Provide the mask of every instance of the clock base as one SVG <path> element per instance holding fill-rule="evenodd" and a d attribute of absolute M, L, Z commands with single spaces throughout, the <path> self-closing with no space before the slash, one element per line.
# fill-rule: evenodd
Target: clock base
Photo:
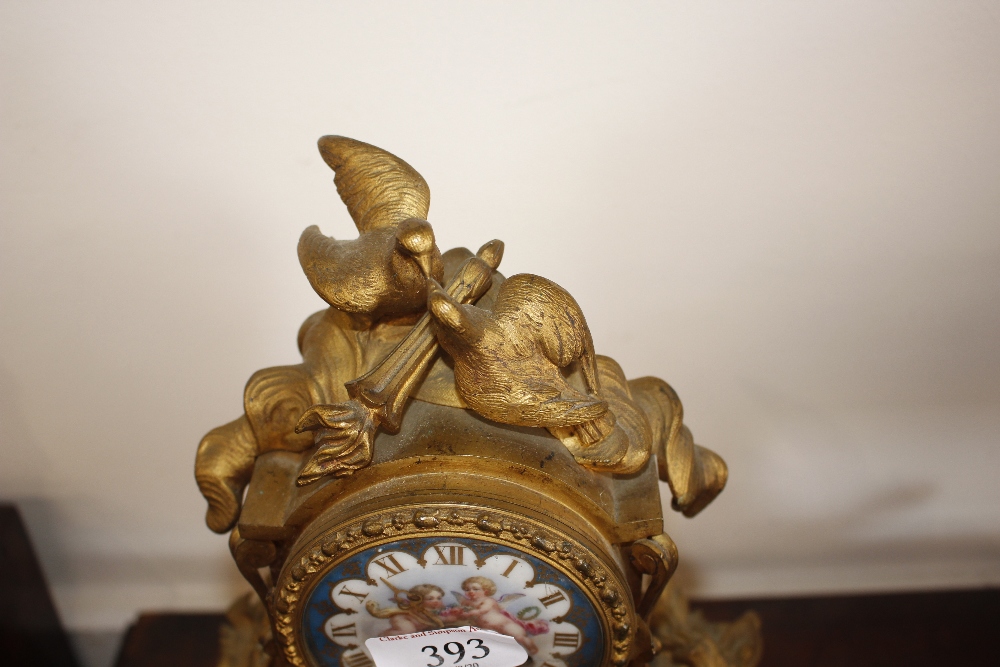
<path fill-rule="evenodd" d="M 691 613 L 686 596 L 675 582 L 670 582 L 653 611 L 649 625 L 660 651 L 649 664 L 654 667 L 757 667 L 763 655 L 763 639 L 761 631 L 761 618 L 753 611 L 747 611 L 734 622 L 720 623 L 707 621 L 699 612 Z"/>
<path fill-rule="evenodd" d="M 273 659 L 274 654 L 271 629 L 267 612 L 257 595 L 251 592 L 235 600 L 227 610 L 225 622 L 220 629 L 218 667 L 277 667 L 285 662 Z"/>

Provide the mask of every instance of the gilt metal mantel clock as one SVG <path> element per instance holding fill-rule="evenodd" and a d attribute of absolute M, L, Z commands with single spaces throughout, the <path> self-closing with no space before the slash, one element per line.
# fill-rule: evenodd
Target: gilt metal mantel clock
<path fill-rule="evenodd" d="M 647 664 L 665 645 L 648 628 L 651 613 L 677 563 L 677 550 L 663 529 L 659 481 L 668 482 L 674 509 L 692 517 L 718 494 L 726 482 L 726 466 L 717 455 L 694 444 L 673 389 L 655 377 L 627 380 L 614 360 L 597 354 L 580 305 L 563 288 L 538 275 L 501 276 L 502 242 L 490 240 L 475 253 L 462 248 L 440 252 L 428 219 L 429 189 L 422 177 L 404 161 L 378 148 L 345 137 L 327 136 L 318 141 L 322 157 L 335 173 L 336 188 L 360 232 L 356 240 L 334 240 L 311 226 L 300 237 L 298 256 L 309 282 L 330 307 L 308 318 L 297 334 L 303 363 L 257 371 L 245 387 L 243 416 L 206 434 L 197 452 L 196 479 L 208 503 L 207 524 L 215 532 L 229 532 L 233 558 L 260 600 L 242 604 L 244 619 L 225 639 L 224 664 L 373 667 L 365 639 L 472 625 L 513 637 L 536 667 L 593 667 Z"/>

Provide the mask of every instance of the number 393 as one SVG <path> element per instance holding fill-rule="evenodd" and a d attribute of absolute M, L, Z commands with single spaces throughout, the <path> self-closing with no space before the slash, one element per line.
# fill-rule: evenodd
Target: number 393
<path fill-rule="evenodd" d="M 466 641 L 465 644 L 470 646 L 470 653 L 469 658 L 472 660 L 478 660 L 486 657 L 490 652 L 489 647 L 485 645 L 484 640 L 477 638 L 473 638 Z M 466 648 L 461 643 L 454 641 L 445 643 L 442 648 L 445 654 L 452 656 L 457 656 L 452 664 L 457 664 L 463 661 L 466 657 Z M 422 647 L 421 651 L 429 656 L 428 657 L 437 661 L 427 663 L 427 667 L 439 667 L 445 663 L 445 657 L 440 654 L 437 646 L 431 645 Z M 473 667 L 474 663 L 467 666 Z M 471 646 L 474 642 L 476 646 Z"/>

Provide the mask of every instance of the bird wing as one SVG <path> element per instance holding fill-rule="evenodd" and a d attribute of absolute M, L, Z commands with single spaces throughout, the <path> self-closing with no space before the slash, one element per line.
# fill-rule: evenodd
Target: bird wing
<path fill-rule="evenodd" d="M 340 196 L 361 234 L 379 227 L 394 226 L 409 218 L 427 219 L 431 195 L 428 185 L 418 172 L 403 160 L 377 147 L 345 137 L 329 135 L 321 138 L 317 144 L 323 159 L 335 172 L 335 183 Z"/>
<path fill-rule="evenodd" d="M 550 378 L 527 378 L 522 382 L 533 394 L 522 398 L 525 403 L 520 412 L 525 426 L 530 419 L 532 425 L 548 427 L 565 427 L 579 424 L 599 418 L 608 410 L 607 402 L 599 398 L 582 393 L 567 383 L 560 376 Z"/>
<path fill-rule="evenodd" d="M 311 285 L 327 303 L 346 312 L 378 314 L 378 310 L 385 305 L 384 296 L 392 291 L 388 288 L 388 281 L 394 276 L 389 270 L 387 257 L 393 249 L 394 228 L 384 227 L 371 232 L 357 239 L 337 240 L 322 234 L 317 226 L 313 225 L 304 230 L 298 244 L 299 261 Z"/>

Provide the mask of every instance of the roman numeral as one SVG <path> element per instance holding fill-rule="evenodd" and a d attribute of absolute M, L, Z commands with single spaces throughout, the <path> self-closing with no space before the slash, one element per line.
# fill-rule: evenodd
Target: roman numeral
<path fill-rule="evenodd" d="M 390 578 L 406 570 L 398 561 L 392 553 L 382 558 L 373 561 L 373 563 L 383 568 L 388 574 Z"/>
<path fill-rule="evenodd" d="M 579 644 L 579 633 L 563 633 L 555 632 L 554 637 L 553 646 L 576 648 Z"/>
<path fill-rule="evenodd" d="M 368 592 L 362 593 L 355 592 L 344 586 L 336 595 L 349 595 L 354 597 L 360 601 L 363 601 L 368 597 Z"/>
<path fill-rule="evenodd" d="M 341 658 L 341 663 L 346 667 L 374 667 L 373 661 L 363 652 L 359 652 L 349 656 L 345 651 Z"/>
<path fill-rule="evenodd" d="M 508 578 L 511 573 L 516 567 L 520 562 L 516 559 L 512 559 L 510 564 L 507 568 L 502 574 L 503 577 Z"/>
<path fill-rule="evenodd" d="M 562 600 L 566 599 L 564 595 L 560 591 L 556 591 L 556 592 L 552 594 L 545 597 L 540 598 L 539 600 L 546 608 Z"/>
<path fill-rule="evenodd" d="M 328 630 L 328 635 L 332 637 L 357 636 L 357 632 L 355 623 L 350 623 L 352 624 L 333 627 Z"/>
<path fill-rule="evenodd" d="M 445 547 L 446 551 L 439 546 L 433 547 L 439 558 L 435 565 L 441 564 L 444 565 L 463 565 L 464 553 L 464 546 L 449 545 Z"/>

